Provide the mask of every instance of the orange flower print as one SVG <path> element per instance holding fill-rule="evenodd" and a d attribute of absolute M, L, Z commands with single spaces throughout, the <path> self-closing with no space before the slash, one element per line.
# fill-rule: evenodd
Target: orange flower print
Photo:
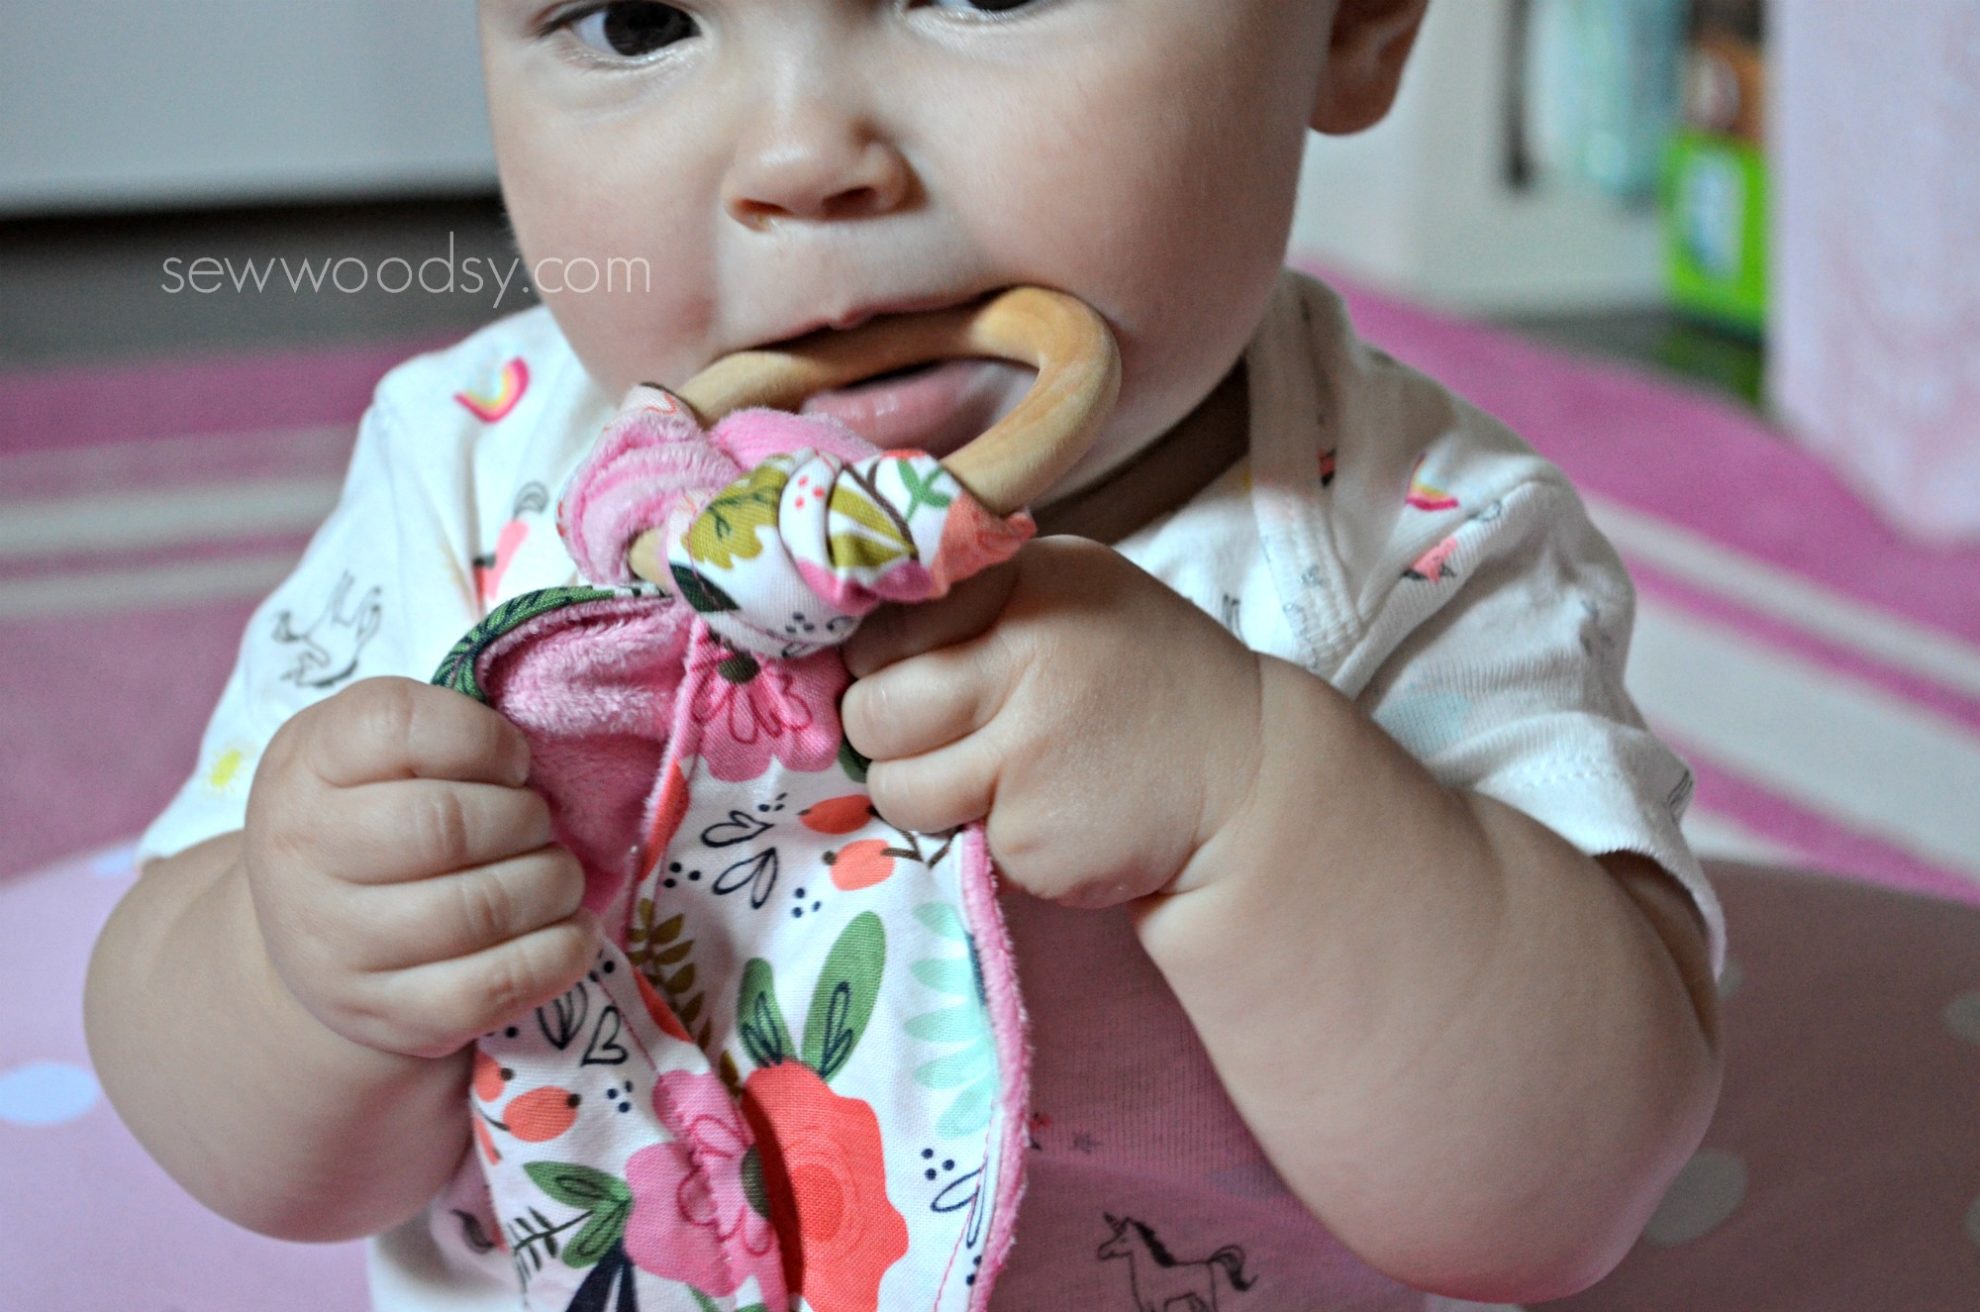
<path fill-rule="evenodd" d="M 765 1186 L 780 1222 L 795 1213 L 796 1227 L 780 1224 L 786 1282 L 791 1292 L 802 1294 L 812 1312 L 877 1312 L 881 1278 L 908 1250 L 907 1224 L 887 1197 L 882 1132 L 868 1103 L 834 1093 L 813 1069 L 791 1061 L 752 1071 L 745 1084 L 742 1103 L 761 1155 Z"/>
<path fill-rule="evenodd" d="M 830 868 L 832 883 L 841 890 L 854 891 L 883 882 L 894 872 L 894 858 L 911 854 L 889 846 L 888 839 L 863 839 L 849 844 L 835 852 L 827 851 L 823 859 Z"/>
<path fill-rule="evenodd" d="M 800 818 L 805 827 L 821 834 L 838 835 L 856 832 L 874 815 L 869 796 L 863 793 L 855 793 L 815 803 L 800 812 Z"/>

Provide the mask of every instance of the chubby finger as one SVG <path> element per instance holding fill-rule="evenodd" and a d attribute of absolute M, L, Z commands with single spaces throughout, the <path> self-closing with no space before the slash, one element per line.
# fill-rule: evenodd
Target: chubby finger
<path fill-rule="evenodd" d="M 568 849 L 553 844 L 498 861 L 421 880 L 360 889 L 351 900 L 351 913 L 362 927 L 354 964 L 364 970 L 395 970 L 456 958 L 507 942 L 570 917 L 581 905 L 586 882 L 582 865 Z"/>
<path fill-rule="evenodd" d="M 847 669 L 857 679 L 909 657 L 974 638 L 990 627 L 1007 603 L 1019 576 L 1013 559 L 956 584 L 946 596 L 932 602 L 883 606 L 866 617 L 843 648 Z"/>
<path fill-rule="evenodd" d="M 335 827 L 335 853 L 329 864 L 332 873 L 352 883 L 390 883 L 464 870 L 541 848 L 554 837 L 549 808 L 544 798 L 529 787 L 407 779 L 361 785 L 335 794 L 327 804 L 333 816 L 349 817 Z"/>
<path fill-rule="evenodd" d="M 529 744 L 521 730 L 492 708 L 454 690 L 399 677 L 363 679 L 302 713 L 311 717 L 305 740 L 304 763 L 326 782 L 338 787 L 411 777 L 518 785 L 528 776 Z"/>
<path fill-rule="evenodd" d="M 997 648 L 979 639 L 911 656 L 854 682 L 843 696 L 840 709 L 843 728 L 851 745 L 869 760 L 880 761 L 919 756 L 957 741 L 990 723 L 1009 696 L 1010 673 L 995 659 Z"/>
<path fill-rule="evenodd" d="M 381 972 L 363 976 L 361 1007 L 384 1035 L 372 1045 L 423 1057 L 445 1057 L 483 1034 L 506 1024 L 564 993 L 581 979 L 601 954 L 602 937 L 597 915 L 582 908 L 562 920 L 479 952 L 404 970 Z"/>
<path fill-rule="evenodd" d="M 975 736 L 925 754 L 903 759 L 874 762 L 867 770 L 868 796 L 875 811 L 890 823 L 904 829 L 933 833 L 987 817 L 996 793 L 997 773 L 995 757 L 982 736 Z"/>

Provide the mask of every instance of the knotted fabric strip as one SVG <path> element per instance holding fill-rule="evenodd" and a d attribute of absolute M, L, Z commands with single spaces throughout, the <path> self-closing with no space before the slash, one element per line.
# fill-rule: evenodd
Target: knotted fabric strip
<path fill-rule="evenodd" d="M 956 581 L 1009 558 L 1036 531 L 1028 514 L 995 517 L 935 458 L 919 451 L 879 451 L 833 420 L 754 408 L 727 417 L 705 438 L 680 401 L 657 387 L 639 387 L 559 509 L 559 526 L 586 576 L 602 582 L 631 582 L 626 533 L 669 528 L 667 559 L 674 589 L 720 636 L 742 650 L 793 659 L 845 641 L 863 616 L 882 603 L 939 599 Z M 730 451 L 763 453 L 747 472 L 721 458 Z M 571 527 L 580 513 L 600 521 L 598 539 Z M 711 493 L 706 482 L 725 471 L 725 485 Z M 779 449 L 778 443 L 807 440 L 814 445 Z"/>

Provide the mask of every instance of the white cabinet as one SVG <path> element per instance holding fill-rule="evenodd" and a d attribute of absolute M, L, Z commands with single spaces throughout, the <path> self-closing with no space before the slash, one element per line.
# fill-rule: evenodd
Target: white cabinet
<path fill-rule="evenodd" d="M 154 205 L 303 200 L 491 186 L 495 175 L 481 93 L 474 0 L 0 0 L 0 216 Z"/>

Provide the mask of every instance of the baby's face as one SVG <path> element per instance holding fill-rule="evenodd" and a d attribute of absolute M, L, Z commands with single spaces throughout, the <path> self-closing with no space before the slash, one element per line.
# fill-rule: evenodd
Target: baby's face
<path fill-rule="evenodd" d="M 482 34 L 490 108 L 504 191 L 523 257 L 539 274 L 541 294 L 594 379 L 613 395 L 640 379 L 677 386 L 719 356 L 882 310 L 947 306 L 1014 283 L 1060 288 L 1091 304 L 1111 325 L 1123 354 L 1121 401 L 1091 456 L 1060 489 L 1084 483 L 1174 424 L 1207 395 L 1240 354 L 1283 259 L 1304 140 L 1325 66 L 1334 5 L 1326 0 L 706 0 L 547 4 L 542 0 L 481 0 Z M 945 454 L 1016 405 L 1031 381 L 1029 370 L 985 363 L 954 372 L 935 412 L 872 436 Z M 590 292 L 563 288 L 565 269 L 593 271 L 601 284 Z"/>

